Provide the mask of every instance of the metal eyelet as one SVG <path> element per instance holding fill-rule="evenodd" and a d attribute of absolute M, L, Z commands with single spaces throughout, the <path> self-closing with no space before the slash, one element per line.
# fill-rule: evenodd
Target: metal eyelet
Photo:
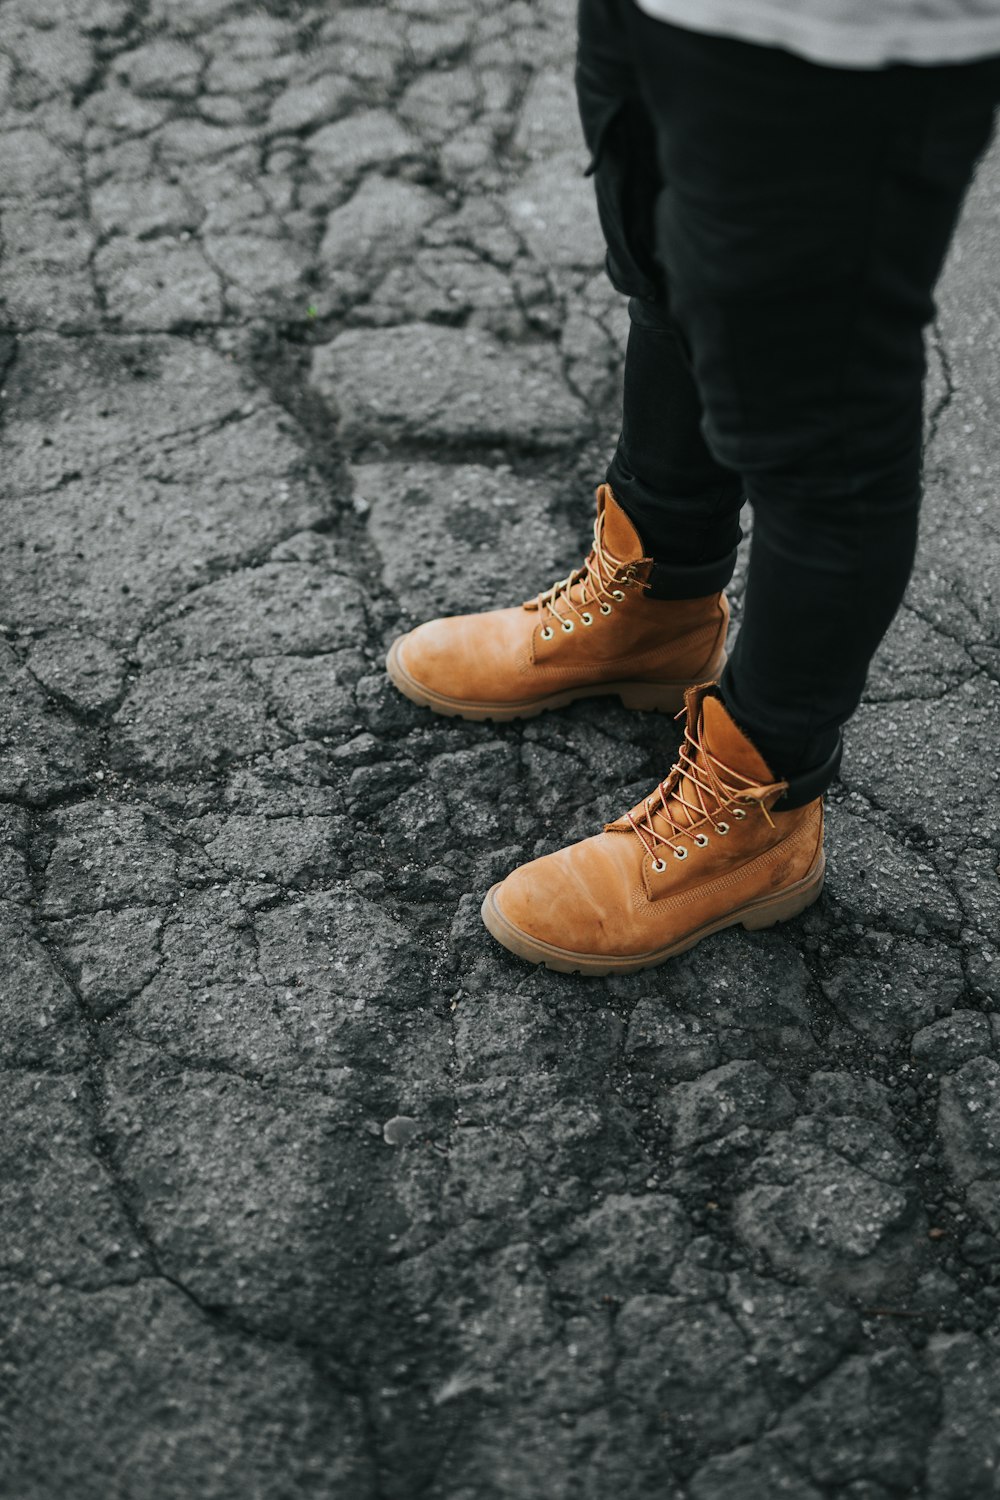
<path fill-rule="evenodd" d="M 725 822 L 721 822 L 715 825 L 716 831 L 719 834 L 724 836 L 730 831 L 729 824 Z"/>
<path fill-rule="evenodd" d="M 593 616 L 588 612 L 584 612 L 581 616 L 582 623 L 586 626 L 589 626 L 593 624 Z"/>
<path fill-rule="evenodd" d="M 745 810 L 735 808 L 733 816 L 738 820 L 744 820 L 747 815 Z"/>
<path fill-rule="evenodd" d="M 625 595 L 623 591 L 615 589 L 610 591 L 611 593 L 611 597 L 619 601 L 624 600 Z"/>
<path fill-rule="evenodd" d="M 651 869 L 657 873 L 662 873 L 667 867 L 666 862 L 661 859 L 657 858 L 652 861 Z"/>
<path fill-rule="evenodd" d="M 546 640 L 552 639 L 554 633 L 550 626 L 544 626 L 540 633 L 541 639 Z"/>
<path fill-rule="evenodd" d="M 694 836 L 694 842 L 700 847 L 704 847 L 708 845 L 709 839 L 707 835 L 700 833 Z"/>
<path fill-rule="evenodd" d="M 603 615 L 609 615 L 613 612 L 612 605 L 601 602 L 600 606 L 600 610 Z"/>
<path fill-rule="evenodd" d="M 688 851 L 684 846 L 674 849 L 674 857 L 680 860 L 685 860 L 688 856 Z"/>
<path fill-rule="evenodd" d="M 564 620 L 562 623 L 562 630 L 567 633 L 571 633 L 574 628 L 574 623 L 569 620 Z"/>

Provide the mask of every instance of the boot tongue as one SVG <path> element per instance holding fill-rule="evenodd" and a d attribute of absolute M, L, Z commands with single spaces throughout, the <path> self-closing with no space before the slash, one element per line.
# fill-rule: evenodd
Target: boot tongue
<path fill-rule="evenodd" d="M 705 765 L 704 751 L 708 751 L 727 769 L 755 784 L 770 785 L 776 778 L 759 753 L 731 718 L 721 698 L 710 687 L 689 690 L 687 697 L 687 713 L 696 725 L 701 748 L 693 755 L 694 766 Z M 673 795 L 667 803 L 669 815 L 678 826 L 686 827 L 699 819 L 699 815 Z M 698 805 L 698 797 L 694 789 L 682 777 L 678 790 L 682 791 L 689 802 Z M 704 793 L 707 804 L 712 800 Z M 725 772 L 718 772 L 726 781 Z"/>
<path fill-rule="evenodd" d="M 754 782 L 765 785 L 774 783 L 777 778 L 751 742 L 733 721 L 720 697 L 706 696 L 702 701 L 701 742 L 725 766 Z"/>
<path fill-rule="evenodd" d="M 616 500 L 609 485 L 603 484 L 597 490 L 598 510 L 604 521 L 599 533 L 602 547 L 622 564 L 644 562 L 650 565 L 651 561 L 645 557 L 641 539 L 633 523 Z M 582 602 L 583 580 L 579 579 L 572 587 L 571 596 L 578 607 Z M 638 568 L 635 575 L 640 582 L 644 581 L 646 570 Z"/>
<path fill-rule="evenodd" d="M 600 491 L 600 499 L 603 511 L 603 542 L 608 551 L 615 557 L 625 562 L 642 560 L 645 555 L 641 539 L 634 525 L 615 498 L 609 486 L 603 484 Z"/>

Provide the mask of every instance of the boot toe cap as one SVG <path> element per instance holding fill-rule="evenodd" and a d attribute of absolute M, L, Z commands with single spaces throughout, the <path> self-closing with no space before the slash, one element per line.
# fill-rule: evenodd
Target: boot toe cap
<path fill-rule="evenodd" d="M 440 693 L 447 693 L 455 677 L 456 653 L 460 645 L 454 629 L 448 630 L 450 622 L 446 619 L 425 622 L 397 639 L 393 648 L 395 663 L 411 681 L 421 687 Z"/>
<path fill-rule="evenodd" d="M 443 705 L 489 707 L 517 702 L 530 694 L 528 635 L 532 626 L 520 608 L 471 615 L 442 617 L 427 622 L 395 640 L 386 665 L 398 688 L 411 696 L 426 694 L 435 702 Z"/>
<path fill-rule="evenodd" d="M 632 880 L 606 847 L 606 835 L 598 835 L 552 854 L 543 856 L 515 870 L 491 892 L 487 899 L 493 920 L 484 905 L 484 920 L 496 938 L 514 951 L 541 962 L 549 948 L 568 955 L 619 955 L 628 948 L 627 913 L 631 905 Z"/>

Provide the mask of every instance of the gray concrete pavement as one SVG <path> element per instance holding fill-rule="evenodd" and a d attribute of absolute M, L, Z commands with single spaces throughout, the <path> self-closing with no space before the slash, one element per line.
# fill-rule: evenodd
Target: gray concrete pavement
<path fill-rule="evenodd" d="M 830 808 L 830 879 L 821 904 L 787 929 L 722 935 L 659 972 L 591 982 L 527 969 L 490 943 L 477 917 L 482 890 L 524 857 L 593 830 L 663 775 L 677 746 L 671 724 L 595 702 L 518 727 L 435 720 L 389 691 L 380 660 L 395 631 L 429 613 L 517 600 L 550 582 L 582 555 L 594 486 L 614 435 L 625 311 L 606 283 L 570 91 L 571 5 L 408 0 L 355 8 L 216 0 L 9 0 L 0 8 L 2 529 L 0 536 L 0 1056 L 7 1107 L 0 1157 L 0 1492 L 11 1500 L 664 1500 L 968 1500 L 1000 1494 L 1000 789 L 996 746 L 1000 714 L 1000 318 L 996 272 L 1000 154 L 985 162 L 950 262 L 931 354 L 927 505 L 920 562 L 905 606 L 878 659 Z"/>

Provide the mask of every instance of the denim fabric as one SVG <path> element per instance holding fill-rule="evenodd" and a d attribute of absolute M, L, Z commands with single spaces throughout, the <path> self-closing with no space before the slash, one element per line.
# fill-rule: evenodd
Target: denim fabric
<path fill-rule="evenodd" d="M 622 431 L 606 477 L 617 498 L 639 529 L 648 553 L 656 559 L 649 592 L 664 598 L 695 598 L 722 590 L 732 575 L 741 534 L 739 519 L 744 490 L 740 476 L 715 461 L 701 432 L 702 407 L 682 339 L 664 303 L 633 298 L 629 301 L 630 325 L 624 375 Z"/>
<path fill-rule="evenodd" d="M 860 699 L 870 661 L 902 598 L 916 546 L 920 489 L 924 327 L 934 314 L 933 291 L 976 160 L 988 142 L 1000 86 L 1000 58 L 946 67 L 851 70 L 824 67 L 777 50 L 687 31 L 647 17 L 631 0 L 581 0 L 577 84 L 614 283 L 635 300 L 626 367 L 624 429 L 608 478 L 656 557 L 660 591 L 688 597 L 687 569 L 721 587 L 729 576 L 740 492 L 754 504 L 754 530 L 743 625 L 722 686 L 729 707 L 779 775 L 792 778 L 836 761 L 840 732 Z"/>

